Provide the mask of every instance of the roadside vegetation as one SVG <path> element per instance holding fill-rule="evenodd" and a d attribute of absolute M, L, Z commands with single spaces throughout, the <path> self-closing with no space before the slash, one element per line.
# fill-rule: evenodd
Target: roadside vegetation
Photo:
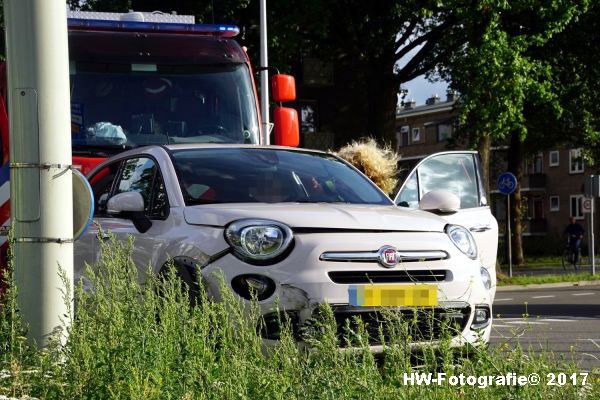
<path fill-rule="evenodd" d="M 498 286 L 517 285 L 546 284 L 547 283 L 574 283 L 586 281 L 600 281 L 600 274 L 593 275 L 590 273 L 566 273 L 562 274 L 534 275 L 521 275 L 510 277 L 507 275 L 498 276 Z"/>
<path fill-rule="evenodd" d="M 583 262 L 577 271 L 574 271 L 570 265 L 566 271 L 561 265 L 561 257 L 557 256 L 533 256 L 531 257 L 526 257 L 523 266 L 513 266 L 513 277 L 508 276 L 509 265 L 504 263 L 500 264 L 501 272 L 497 273 L 498 286 L 515 285 L 523 285 L 553 283 L 574 283 L 586 281 L 600 281 L 600 268 L 597 268 L 597 274 L 591 275 L 591 260 L 588 256 L 583 257 Z M 600 255 L 596 255 L 596 260 L 600 260 Z"/>
<path fill-rule="evenodd" d="M 131 245 L 113 242 L 106 245 L 96 269 L 88 273 L 88 283 L 96 289 L 93 294 L 85 293 L 80 285 L 73 294 L 77 307 L 72 312 L 73 324 L 68 328 L 69 338 L 63 346 L 58 332 L 47 348 L 41 350 L 28 345 L 18 311 L 14 287 L 1 299 L 0 308 L 0 396 L 19 398 L 26 396 L 42 399 L 341 399 L 349 398 L 394 399 L 432 398 L 451 399 L 458 397 L 485 399 L 600 399 L 600 383 L 598 375 L 589 375 L 587 385 L 546 386 L 544 382 L 547 373 L 578 373 L 576 365 L 547 351 L 538 356 L 513 344 L 510 337 L 505 344 L 491 349 L 470 349 L 459 356 L 449 348 L 448 333 L 437 350 L 427 348 L 412 354 L 408 347 L 411 340 L 410 321 L 399 321 L 391 315 L 387 323 L 394 339 L 387 343 L 383 354 L 376 356 L 368 350 L 367 330 L 360 323 L 341 340 L 352 342 L 354 351 L 339 351 L 340 344 L 331 310 L 325 307 L 312 330 L 303 334 L 311 350 L 301 349 L 296 345 L 286 319 L 282 317 L 280 342 L 267 351 L 257 333 L 262 323 L 256 303 L 248 307 L 226 289 L 220 302 L 209 299 L 201 289 L 199 305 L 190 309 L 188 298 L 174 272 L 162 279 L 150 278 L 145 285 L 140 286 L 130 257 Z M 543 382 L 536 386 L 492 386 L 488 387 L 439 385 L 405 385 L 404 374 L 444 372 L 448 375 L 504 375 L 512 372 L 522 376 L 537 372 Z"/>

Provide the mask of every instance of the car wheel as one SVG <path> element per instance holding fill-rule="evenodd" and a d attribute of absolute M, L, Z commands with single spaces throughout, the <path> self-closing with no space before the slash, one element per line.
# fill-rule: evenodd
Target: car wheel
<path fill-rule="evenodd" d="M 200 290 L 198 281 L 194 271 L 195 265 L 192 263 L 185 262 L 188 260 L 173 259 L 172 263 L 166 263 L 161 269 L 159 273 L 159 278 L 167 278 L 171 267 L 174 269 L 175 277 L 181 280 L 182 290 L 186 292 L 189 300 L 190 306 L 196 306 L 200 300 Z"/>

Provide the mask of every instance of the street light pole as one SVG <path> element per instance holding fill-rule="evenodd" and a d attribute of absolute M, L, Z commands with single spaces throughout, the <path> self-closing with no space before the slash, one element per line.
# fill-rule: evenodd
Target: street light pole
<path fill-rule="evenodd" d="M 66 318 L 67 306 L 63 299 L 63 292 L 72 291 L 73 271 L 73 217 L 70 126 L 69 72 L 66 6 L 63 0 L 4 0 L 8 77 L 8 95 L 10 130 L 10 165 L 11 217 L 14 229 L 14 265 L 18 296 L 17 300 L 23 319 L 28 326 L 29 340 L 42 346 L 46 345 L 51 332 L 61 325 L 61 319 Z M 59 266 L 69 281 L 66 288 L 59 275 Z"/>
<path fill-rule="evenodd" d="M 261 89 L 260 98 L 260 102 L 262 122 L 262 129 L 264 136 L 264 145 L 270 145 L 270 127 L 269 104 L 269 72 L 266 68 L 260 72 L 261 81 L 260 84 Z M 266 0 L 260 0 L 260 67 L 268 67 L 268 52 L 267 29 L 267 11 Z"/>

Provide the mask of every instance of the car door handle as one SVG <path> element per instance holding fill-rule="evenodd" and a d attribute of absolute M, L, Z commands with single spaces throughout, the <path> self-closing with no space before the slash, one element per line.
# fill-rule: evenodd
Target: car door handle
<path fill-rule="evenodd" d="M 472 232 L 484 232 L 492 229 L 490 225 L 477 225 L 470 228 L 471 233 Z"/>

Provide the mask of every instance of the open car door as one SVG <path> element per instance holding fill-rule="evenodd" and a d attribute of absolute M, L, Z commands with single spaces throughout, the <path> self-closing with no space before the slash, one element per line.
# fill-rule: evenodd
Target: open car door
<path fill-rule="evenodd" d="M 430 155 L 419 162 L 410 173 L 402 185 L 394 200 L 399 207 L 419 208 L 424 195 L 432 191 L 445 191 L 453 193 L 460 199 L 460 204 L 457 210 L 453 212 L 437 212 L 450 223 L 464 226 L 470 230 L 476 242 L 482 264 L 489 272 L 492 278 L 493 285 L 492 289 L 495 294 L 496 274 L 496 261 L 498 242 L 498 224 L 490 210 L 482 179 L 481 165 L 478 153 L 474 151 L 452 151 Z"/>

